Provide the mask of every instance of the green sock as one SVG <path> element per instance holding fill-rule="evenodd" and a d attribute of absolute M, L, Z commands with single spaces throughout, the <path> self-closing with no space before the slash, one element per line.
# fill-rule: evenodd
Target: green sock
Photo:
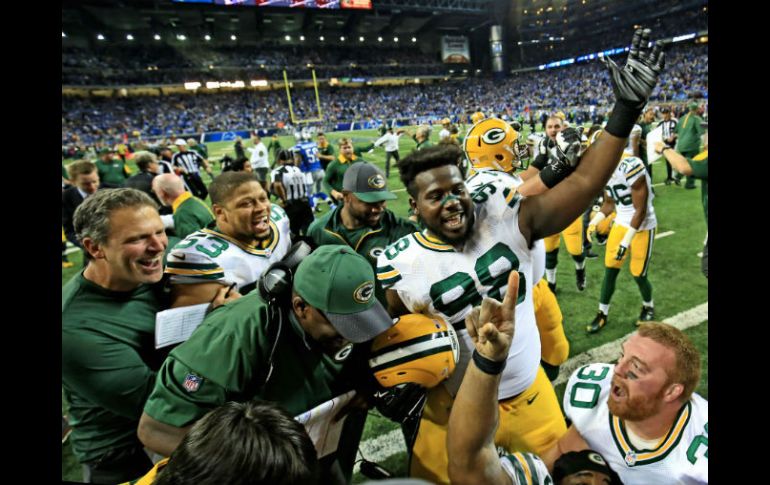
<path fill-rule="evenodd" d="M 617 278 L 619 274 L 620 269 L 614 268 L 605 268 L 605 273 L 602 285 L 600 296 L 600 304 L 609 304 L 612 296 L 615 290 L 615 286 Z"/>
<path fill-rule="evenodd" d="M 585 266 L 585 258 L 584 254 L 581 254 L 577 256 L 571 255 L 573 260 L 575 264 L 576 269 L 583 269 Z"/>
<path fill-rule="evenodd" d="M 558 263 L 558 256 L 559 250 L 558 246 L 555 250 L 546 253 L 545 264 L 546 269 L 553 269 L 557 267 Z"/>
<path fill-rule="evenodd" d="M 652 301 L 652 286 L 647 277 L 645 276 L 634 277 L 634 278 L 639 288 L 643 301 Z"/>

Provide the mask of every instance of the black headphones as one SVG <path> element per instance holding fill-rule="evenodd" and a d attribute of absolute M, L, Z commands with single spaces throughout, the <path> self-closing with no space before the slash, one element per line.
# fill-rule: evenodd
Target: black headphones
<path fill-rule="evenodd" d="M 262 274 L 257 282 L 257 286 L 260 296 L 267 302 L 275 302 L 287 299 L 291 294 L 294 272 L 302 260 L 312 252 L 312 248 L 305 241 L 299 241 L 292 246 L 283 260 L 271 264 Z"/>

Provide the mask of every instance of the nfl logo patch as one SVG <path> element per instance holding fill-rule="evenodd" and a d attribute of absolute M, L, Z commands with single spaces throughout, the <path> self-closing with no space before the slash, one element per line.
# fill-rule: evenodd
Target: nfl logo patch
<path fill-rule="evenodd" d="M 636 464 L 637 458 L 636 454 L 631 450 L 629 450 L 626 454 L 625 458 L 625 462 L 626 462 L 628 466 L 632 467 Z"/>
<path fill-rule="evenodd" d="M 199 377 L 192 374 L 188 374 L 185 379 L 183 385 L 188 392 L 196 392 L 199 388 L 201 384 L 203 379 Z"/>

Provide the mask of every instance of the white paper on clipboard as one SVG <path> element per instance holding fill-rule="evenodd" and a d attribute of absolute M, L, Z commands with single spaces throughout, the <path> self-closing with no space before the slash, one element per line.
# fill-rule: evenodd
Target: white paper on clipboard
<path fill-rule="evenodd" d="M 155 336 L 155 348 L 157 349 L 186 341 L 192 333 L 201 323 L 206 315 L 206 311 L 209 305 L 208 303 L 175 308 L 156 313 Z"/>
<path fill-rule="evenodd" d="M 352 390 L 323 403 L 310 410 L 303 413 L 295 417 L 296 420 L 305 426 L 307 432 L 315 446 L 319 459 L 336 451 L 338 447 L 342 429 L 347 416 L 336 423 L 331 422 L 333 418 L 346 404 L 350 402 L 356 392 Z"/>

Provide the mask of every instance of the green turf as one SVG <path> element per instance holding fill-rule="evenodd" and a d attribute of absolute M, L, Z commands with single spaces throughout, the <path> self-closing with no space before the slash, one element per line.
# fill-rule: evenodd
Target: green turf
<path fill-rule="evenodd" d="M 656 240 L 648 276 L 652 284 L 657 319 L 662 320 L 708 301 L 708 283 L 700 272 L 700 260 L 697 255 L 702 249 L 706 227 L 700 200 L 700 190 L 686 190 L 682 187 L 661 185 L 654 188 L 656 196 L 654 204 L 658 220 L 658 232 L 675 231 L 674 235 Z M 557 295 L 564 318 L 565 331 L 571 345 L 570 356 L 575 355 L 630 333 L 641 308 L 641 297 L 628 269 L 628 262 L 622 269 L 611 304 L 608 324 L 599 334 L 587 335 L 584 326 L 596 315 L 603 272 L 604 247 L 593 245 L 600 258 L 587 261 L 587 289 L 581 293 L 575 287 L 573 263 L 565 248 L 560 251 L 557 278 Z M 704 397 L 708 397 L 708 323 L 686 330 L 702 353 L 703 373 L 698 390 Z M 394 191 L 399 199 L 389 202 L 388 207 L 399 215 L 405 215 L 408 208 L 408 196 L 398 178 L 398 171 L 392 165 L 388 188 Z M 397 425 L 372 413 L 366 424 L 363 440 L 372 439 L 396 429 Z M 352 136 L 355 143 L 368 143 L 379 137 L 375 129 L 366 131 L 328 133 L 327 136 L 336 149 L 336 139 L 345 136 Z M 79 479 L 80 469 L 66 445 L 63 449 L 63 478 Z M 379 463 L 399 476 L 406 475 L 406 454 L 399 454 Z M 233 142 L 208 143 L 210 160 L 217 160 L 226 154 L 234 155 Z M 62 284 L 81 268 L 80 253 L 70 254 L 74 268 L 62 271 Z M 380 148 L 364 155 L 364 159 L 384 168 L 384 150 Z M 662 182 L 665 177 L 665 166 L 661 163 L 653 164 L 653 184 Z M 411 151 L 415 142 L 406 135 L 400 138 L 400 152 L 403 157 Z M 279 139 L 284 149 L 295 144 L 292 136 L 284 136 Z M 357 473 L 353 481 L 358 484 L 365 479 Z M 433 140 L 437 141 L 439 131 L 434 129 Z M 214 173 L 220 173 L 219 164 L 214 164 Z M 564 386 L 558 386 L 557 391 L 560 398 Z M 243 144 L 247 147 L 252 143 L 247 141 Z M 208 177 L 204 174 L 204 180 L 208 183 Z M 525 128 L 524 137 L 529 133 Z"/>

